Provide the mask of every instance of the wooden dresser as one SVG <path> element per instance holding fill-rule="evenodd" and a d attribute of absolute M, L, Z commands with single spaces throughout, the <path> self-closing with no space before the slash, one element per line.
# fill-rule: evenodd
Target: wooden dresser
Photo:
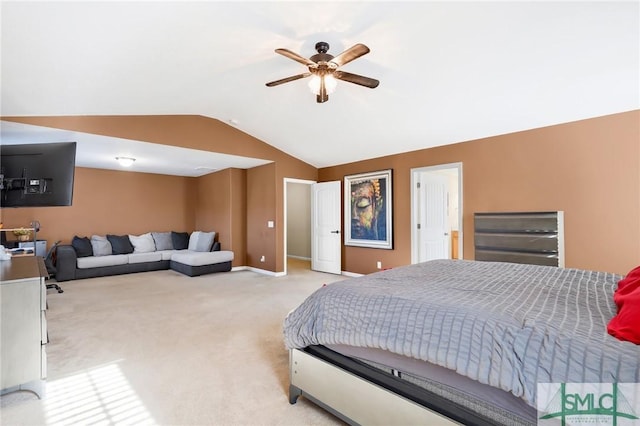
<path fill-rule="evenodd" d="M 23 257 L 14 257 L 10 260 L 0 262 L 0 394 L 21 390 L 30 390 L 41 398 L 45 396 L 46 360 L 47 329 L 46 314 L 46 289 L 45 278 L 47 274 L 42 257 L 27 256 Z"/>

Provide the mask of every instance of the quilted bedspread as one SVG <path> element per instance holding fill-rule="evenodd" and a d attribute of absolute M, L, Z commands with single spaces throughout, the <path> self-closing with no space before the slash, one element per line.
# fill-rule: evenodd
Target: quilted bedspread
<path fill-rule="evenodd" d="M 535 407 L 537 383 L 586 382 L 640 382 L 640 346 L 618 340 L 607 333 L 607 324 L 617 311 L 612 296 L 621 276 L 609 273 L 512 263 L 436 260 L 340 281 L 319 289 L 286 317 L 284 325 L 285 345 L 290 349 L 316 345 L 337 344 L 384 349 L 394 353 L 434 363 L 486 384 L 511 392 Z"/>

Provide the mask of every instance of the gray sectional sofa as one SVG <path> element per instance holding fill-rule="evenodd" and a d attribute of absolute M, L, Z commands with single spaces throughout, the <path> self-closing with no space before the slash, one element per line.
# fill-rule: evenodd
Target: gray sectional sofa
<path fill-rule="evenodd" d="M 196 276 L 216 272 L 231 271 L 234 252 L 220 250 L 220 244 L 215 241 L 215 232 L 195 231 L 191 234 L 174 232 L 150 233 L 139 235 L 110 235 L 102 236 L 94 235 L 90 238 L 75 236 L 70 245 L 59 245 L 56 252 L 55 269 L 55 277 L 58 282 L 87 278 L 167 269 L 171 269 L 190 276 Z"/>

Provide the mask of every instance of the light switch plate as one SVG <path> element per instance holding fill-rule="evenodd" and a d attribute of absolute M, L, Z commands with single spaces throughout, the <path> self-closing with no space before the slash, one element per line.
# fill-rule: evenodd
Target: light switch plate
<path fill-rule="evenodd" d="M 268 221 L 267 225 L 269 229 L 270 228 L 274 228 L 274 221 Z"/>

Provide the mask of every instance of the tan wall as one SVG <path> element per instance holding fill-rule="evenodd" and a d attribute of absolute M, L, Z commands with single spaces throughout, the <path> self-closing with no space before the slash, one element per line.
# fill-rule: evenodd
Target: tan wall
<path fill-rule="evenodd" d="M 7 227 L 28 225 L 32 220 L 40 221 L 41 230 L 37 238 L 47 240 L 49 245 L 58 240 L 68 243 L 74 235 L 84 236 L 112 234 L 130 234 L 137 235 L 152 231 L 190 231 L 194 229 L 195 187 L 195 178 L 83 168 L 78 167 L 75 171 L 73 205 L 66 207 L 13 208 L 0 209 L 3 225 Z"/>
<path fill-rule="evenodd" d="M 283 182 L 284 177 L 321 181 L 342 180 L 343 175 L 390 168 L 394 169 L 394 251 L 343 247 L 343 270 L 364 273 L 375 271 L 375 261 L 381 260 L 386 268 L 409 263 L 411 258 L 409 181 L 411 168 L 463 161 L 464 194 L 463 205 L 464 258 L 473 259 L 473 211 L 565 210 L 566 266 L 626 273 L 640 258 L 640 111 L 635 111 L 571 123 L 327 168 L 319 170 L 218 121 L 198 116 L 59 117 L 2 118 L 26 123 L 270 159 L 276 163 L 245 171 L 232 171 L 229 177 L 232 190 L 229 197 L 232 212 L 239 212 L 245 202 L 246 218 L 232 223 L 232 243 L 242 254 L 241 243 L 246 240 L 244 264 L 271 271 L 284 271 Z M 42 224 L 42 239 L 67 241 L 74 235 L 111 232 L 136 234 L 158 229 L 193 230 L 198 220 L 207 225 L 198 203 L 209 204 L 191 178 L 77 168 L 73 207 L 0 209 L 5 226 L 21 225 L 37 218 Z M 266 228 L 266 220 L 276 220 L 275 230 Z M 246 235 L 242 236 L 242 220 L 246 220 Z M 258 261 L 264 254 L 267 262 Z"/>
<path fill-rule="evenodd" d="M 230 207 L 232 219 L 231 227 L 230 231 L 231 235 L 231 246 L 234 252 L 234 264 L 241 265 L 246 265 L 247 241 L 247 198 L 246 194 L 247 186 L 247 174 L 246 170 L 236 169 L 231 169 L 231 207 Z"/>
<path fill-rule="evenodd" d="M 473 259 L 473 213 L 485 211 L 528 211 L 561 210 L 565 211 L 565 242 L 566 266 L 580 268 L 625 273 L 640 263 L 640 110 L 462 143 L 385 157 L 319 170 L 319 181 L 343 180 L 344 175 L 393 168 L 394 250 L 343 247 L 343 270 L 365 274 L 375 271 L 375 262 L 380 259 L 387 268 L 407 264 L 411 262 L 410 197 L 410 172 L 412 168 L 459 162 L 463 162 L 463 205 L 464 259 Z"/>
<path fill-rule="evenodd" d="M 277 261 L 275 248 L 277 232 L 275 228 L 267 228 L 267 221 L 274 221 L 275 226 L 277 205 L 276 200 L 276 186 L 275 165 L 274 163 L 247 170 L 247 212 L 248 217 L 247 224 L 247 249 L 246 266 L 272 271 L 277 271 L 276 266 Z M 265 262 L 260 262 L 261 256 L 265 256 Z"/>
<path fill-rule="evenodd" d="M 230 250 L 234 252 L 233 266 L 245 266 L 246 242 L 246 171 L 238 169 L 227 169 L 197 178 L 197 195 L 195 213 L 195 228 L 200 231 L 217 231 L 217 239 L 220 243 L 223 250 Z"/>

